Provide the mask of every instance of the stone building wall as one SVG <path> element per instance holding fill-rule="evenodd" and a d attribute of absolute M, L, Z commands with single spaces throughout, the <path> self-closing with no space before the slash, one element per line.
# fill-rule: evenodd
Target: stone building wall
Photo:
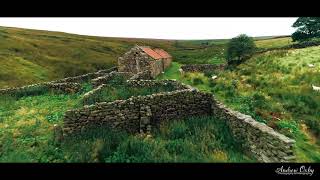
<path fill-rule="evenodd" d="M 118 58 L 118 71 L 121 72 L 130 72 L 136 74 L 143 71 L 147 70 L 151 70 L 149 69 L 150 63 L 154 60 L 146 54 L 142 49 L 137 46 L 135 46 L 127 52 L 121 57 Z"/>
<path fill-rule="evenodd" d="M 169 67 L 170 66 L 172 62 L 172 58 L 167 58 L 163 60 L 164 66 L 165 69 Z"/>
<path fill-rule="evenodd" d="M 149 70 L 151 72 L 151 76 L 154 78 L 155 77 L 164 71 L 164 69 L 170 66 L 172 59 L 173 58 L 162 59 L 158 59 L 156 60 L 151 57 L 142 50 L 139 46 L 135 46 L 127 52 L 121 57 L 118 58 L 118 71 L 121 72 L 132 72 L 133 74 L 137 74 L 137 73 Z"/>
<path fill-rule="evenodd" d="M 154 78 L 163 72 L 164 72 L 164 67 L 163 60 L 161 59 L 159 60 L 152 60 L 154 61 L 150 62 L 150 66 L 151 76 Z"/>
<path fill-rule="evenodd" d="M 185 65 L 182 65 L 181 68 L 184 72 L 204 72 L 209 71 L 222 70 L 224 69 L 226 65 L 224 64 L 219 65 L 209 64 L 189 64 Z"/>

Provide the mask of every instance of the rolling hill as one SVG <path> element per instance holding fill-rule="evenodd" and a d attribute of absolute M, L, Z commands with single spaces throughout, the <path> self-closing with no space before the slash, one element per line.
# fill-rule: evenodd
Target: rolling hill
<path fill-rule="evenodd" d="M 48 81 L 95 71 L 101 69 L 109 68 L 116 65 L 117 58 L 130 48 L 136 44 L 146 45 L 163 48 L 173 55 L 174 61 L 185 64 L 192 63 L 224 63 L 224 52 L 227 40 L 180 40 L 176 41 L 172 40 L 145 39 L 123 38 L 97 37 L 71 34 L 60 32 L 56 32 L 16 28 L 6 27 L 0 27 L 0 88 L 15 87 L 40 82 Z M 268 37 L 258 38 L 258 48 L 270 47 L 275 45 L 279 46 L 277 42 L 281 40 L 283 46 L 290 41 L 288 37 L 276 38 Z"/>
<path fill-rule="evenodd" d="M 319 55 L 320 50 L 319 46 L 310 47 L 299 49 L 273 49 L 284 47 L 292 44 L 291 38 L 286 36 L 276 37 L 255 37 L 257 48 L 268 51 L 253 56 L 242 64 L 218 73 L 215 81 L 210 80 L 213 74 L 195 73 L 180 74 L 179 69 L 182 64 L 225 63 L 224 55 L 228 39 L 212 40 L 171 40 L 116 38 L 87 36 L 63 33 L 15 28 L 0 27 L 0 88 L 19 86 L 33 83 L 53 80 L 69 76 L 73 76 L 115 66 L 118 57 L 136 44 L 142 44 L 165 49 L 174 57 L 172 65 L 157 79 L 176 79 L 204 91 L 211 92 L 220 100 L 233 109 L 252 116 L 256 120 L 264 123 L 291 138 L 296 139 L 295 152 L 298 162 L 320 162 L 319 140 L 320 128 L 319 119 L 320 97 L 318 92 L 313 91 L 311 84 L 319 86 Z M 58 95 L 46 94 L 35 96 L 27 96 L 17 100 L 9 97 L 0 97 L 0 162 L 126 162 L 129 158 L 131 162 L 247 162 L 253 161 L 236 148 L 230 148 L 233 144 L 223 125 L 210 119 L 192 119 L 186 123 L 177 123 L 169 125 L 160 131 L 154 140 L 146 140 L 138 137 L 102 131 L 81 139 L 73 139 L 60 147 L 54 144 L 52 133 L 53 125 L 63 123 L 63 115 L 67 109 L 77 107 L 81 96 L 93 87 L 83 84 L 84 92 L 69 95 L 63 94 Z M 215 135 L 222 137 L 218 140 Z"/>

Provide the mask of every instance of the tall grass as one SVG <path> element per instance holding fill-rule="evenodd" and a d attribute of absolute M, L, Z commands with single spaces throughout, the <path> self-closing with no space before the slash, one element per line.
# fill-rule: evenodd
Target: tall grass
<path fill-rule="evenodd" d="M 195 117 L 184 120 L 174 121 L 162 126 L 160 130 L 156 131 L 153 136 L 148 138 L 144 136 L 136 135 L 130 135 L 123 132 L 116 132 L 103 128 L 89 130 L 83 134 L 72 137 L 64 142 L 63 147 L 64 151 L 70 153 L 67 157 L 69 162 L 128 162 L 126 163 L 136 162 L 140 163 L 145 162 L 249 162 L 256 161 L 248 157 L 244 156 L 238 145 L 231 136 L 225 123 L 214 118 L 210 117 Z"/>
<path fill-rule="evenodd" d="M 312 47 L 308 48 L 295 50 L 281 50 L 273 51 L 256 56 L 252 58 L 237 68 L 232 70 L 228 70 L 220 74 L 221 77 L 217 79 L 211 91 L 221 100 L 229 106 L 235 109 L 252 116 L 259 121 L 263 122 L 297 141 L 296 153 L 300 162 L 319 162 L 320 154 L 319 138 L 320 116 L 319 112 L 320 106 L 320 94 L 312 90 L 311 85 L 320 82 L 319 65 L 320 65 L 319 56 L 319 47 Z M 307 64 L 314 64 L 315 68 L 310 68 Z M 232 86 L 232 82 L 236 82 L 236 86 Z"/>

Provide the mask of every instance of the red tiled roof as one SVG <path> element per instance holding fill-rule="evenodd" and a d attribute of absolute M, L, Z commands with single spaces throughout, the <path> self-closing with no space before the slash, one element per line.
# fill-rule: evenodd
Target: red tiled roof
<path fill-rule="evenodd" d="M 154 49 L 155 52 L 159 54 L 162 58 L 170 58 L 171 56 L 171 55 L 167 53 L 167 52 L 162 49 Z"/>
<path fill-rule="evenodd" d="M 162 56 L 155 52 L 155 51 L 148 47 L 141 47 L 141 48 L 143 51 L 154 59 L 161 59 L 162 57 Z"/>

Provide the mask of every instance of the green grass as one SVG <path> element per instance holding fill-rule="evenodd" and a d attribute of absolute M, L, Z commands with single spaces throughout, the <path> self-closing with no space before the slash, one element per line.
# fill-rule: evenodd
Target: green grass
<path fill-rule="evenodd" d="M 154 136 L 149 138 L 139 135 L 129 135 L 123 132 L 114 132 L 104 129 L 89 130 L 87 133 L 80 136 L 75 136 L 65 141 L 62 147 L 65 153 L 70 154 L 66 156 L 68 162 L 124 162 L 129 163 L 136 162 L 140 163 L 145 162 L 254 162 L 255 160 L 249 157 L 243 155 L 241 149 L 239 149 L 238 144 L 233 141 L 226 125 L 222 122 L 216 119 L 208 117 L 201 117 L 199 118 L 190 118 L 184 121 L 174 121 L 162 127 L 159 131 L 154 132 Z"/>
<path fill-rule="evenodd" d="M 214 93 L 216 97 L 232 108 L 253 117 L 257 120 L 265 123 L 297 141 L 295 151 L 299 162 L 320 162 L 320 147 L 319 142 L 320 120 L 320 94 L 312 90 L 311 83 L 319 87 L 320 47 L 312 47 L 296 50 L 288 50 L 274 51 L 254 56 L 243 64 L 234 69 L 214 74 L 219 76 L 214 82 L 210 80 L 212 74 L 194 73 L 179 74 L 180 65 L 194 63 L 201 64 L 205 63 L 218 64 L 225 62 L 224 58 L 227 40 L 208 40 L 178 41 L 143 39 L 111 38 L 75 35 L 65 33 L 0 27 L 0 88 L 25 85 L 32 83 L 42 82 L 85 73 L 114 66 L 118 57 L 136 44 L 163 48 L 173 55 L 174 61 L 170 67 L 156 79 L 175 79 L 198 88 L 200 90 Z M 190 118 L 189 120 L 170 123 L 154 134 L 153 138 L 145 138 L 124 133 L 98 129 L 85 135 L 68 139 L 59 144 L 53 142 L 52 128 L 54 124 L 62 124 L 63 115 L 66 110 L 81 106 L 80 97 L 86 92 L 93 89 L 90 84 L 84 84 L 81 92 L 77 94 L 63 94 L 41 93 L 30 96 L 10 97 L 0 96 L 0 162 L 238 162 L 255 161 L 244 156 L 231 137 L 225 125 L 214 118 Z M 120 88 L 106 91 L 102 100 L 110 101 L 120 98 L 127 98 L 132 95 L 143 95 L 153 93 L 153 90 L 146 90 Z M 290 37 L 272 38 L 256 39 L 257 47 L 263 49 L 283 47 L 292 44 Z M 307 64 L 314 64 L 315 68 L 309 68 Z"/>
<path fill-rule="evenodd" d="M 109 68 L 116 65 L 118 57 L 122 55 L 128 50 L 136 44 L 162 48 L 169 52 L 173 56 L 175 61 L 184 64 L 191 64 L 195 63 L 208 64 L 218 64 L 225 63 L 225 56 L 226 44 L 229 40 L 228 39 L 204 40 L 180 40 L 176 41 L 172 40 L 140 39 L 99 37 L 78 35 L 59 32 L 44 31 L 18 28 L 0 27 L 0 88 L 19 86 L 35 83 L 60 79 L 65 77 L 79 75 L 101 69 Z M 284 45 L 288 42 L 286 38 L 275 38 L 277 39 L 257 40 L 258 47 L 265 48 Z"/>
<path fill-rule="evenodd" d="M 270 126 L 290 137 L 296 139 L 297 143 L 296 152 L 299 162 L 320 162 L 320 146 L 319 142 L 320 126 L 320 102 L 320 94 L 312 90 L 311 83 L 319 86 L 320 78 L 319 64 L 320 62 L 319 46 L 295 50 L 274 51 L 255 56 L 243 64 L 232 70 L 228 70 L 220 74 L 218 78 L 213 85 L 211 90 L 215 95 L 229 106 L 235 109 L 252 116 L 259 121 L 267 123 Z M 317 67 L 311 68 L 306 65 L 310 63 Z"/>
<path fill-rule="evenodd" d="M 70 136 L 59 143 L 54 142 L 53 131 L 53 124 L 63 125 L 63 113 L 69 109 L 79 107 L 80 94 L 62 94 L 58 95 L 54 94 L 44 94 L 37 96 L 28 96 L 17 99 L 10 97 L 1 96 L 0 101 L 0 162 L 251 162 L 256 161 L 251 158 L 243 155 L 242 151 L 234 141 L 224 121 L 220 121 L 212 117 L 190 118 L 185 121 L 173 121 L 166 125 L 162 126 L 160 130 L 156 130 L 152 138 L 146 138 L 139 135 L 130 135 L 124 132 L 117 132 L 104 128 L 97 128 L 89 130 L 85 134 Z M 87 84 L 85 88 L 89 89 Z"/>
<path fill-rule="evenodd" d="M 117 59 L 120 56 L 136 44 L 143 45 L 148 45 L 163 48 L 169 51 L 173 48 L 173 41 L 140 39 L 116 38 L 112 38 L 76 35 L 58 32 L 42 31 L 26 29 L 0 27 L 0 88 L 26 85 L 32 83 L 54 80 L 70 76 L 80 75 L 88 72 L 92 72 L 101 69 L 109 68 L 116 65 Z"/>
<path fill-rule="evenodd" d="M 194 73 L 186 73 L 182 75 L 178 71 L 180 64 L 175 63 L 162 75 L 158 78 L 172 78 L 193 86 L 203 91 L 211 92 L 220 100 L 230 107 L 243 113 L 250 115 L 258 121 L 265 123 L 280 132 L 296 140 L 295 152 L 298 158 L 298 162 L 320 162 L 320 146 L 319 142 L 320 126 L 320 102 L 320 93 L 312 90 L 311 84 L 319 86 L 320 78 L 320 46 L 301 49 L 293 50 L 277 50 L 254 56 L 243 64 L 234 69 L 224 71 L 216 74 L 219 77 L 213 81 L 210 80 L 212 74 Z M 310 68 L 307 64 L 314 64 L 316 67 Z"/>
<path fill-rule="evenodd" d="M 1 97 L 0 100 L 0 145 L 0 162 L 45 162 L 52 161 L 53 158 L 51 153 L 54 153 L 55 149 L 52 144 L 52 130 L 54 124 L 62 124 L 62 120 L 64 112 L 78 104 L 79 96 L 77 95 L 66 95 L 62 94 L 58 95 L 50 94 L 46 94 L 38 96 L 23 97 L 18 100 L 8 97 Z"/>
<path fill-rule="evenodd" d="M 170 79 L 176 79 L 176 80 L 180 79 L 181 75 L 180 77 L 179 70 L 181 66 L 181 64 L 177 62 L 172 62 L 170 66 L 171 67 L 168 67 L 165 71 L 165 73 L 161 74 L 155 78 L 159 80 Z"/>
<path fill-rule="evenodd" d="M 274 48 L 278 48 L 290 45 L 294 44 L 293 43 L 291 37 L 283 37 L 281 38 L 274 38 L 268 39 L 256 40 L 255 43 L 258 48 L 265 49 Z"/>

